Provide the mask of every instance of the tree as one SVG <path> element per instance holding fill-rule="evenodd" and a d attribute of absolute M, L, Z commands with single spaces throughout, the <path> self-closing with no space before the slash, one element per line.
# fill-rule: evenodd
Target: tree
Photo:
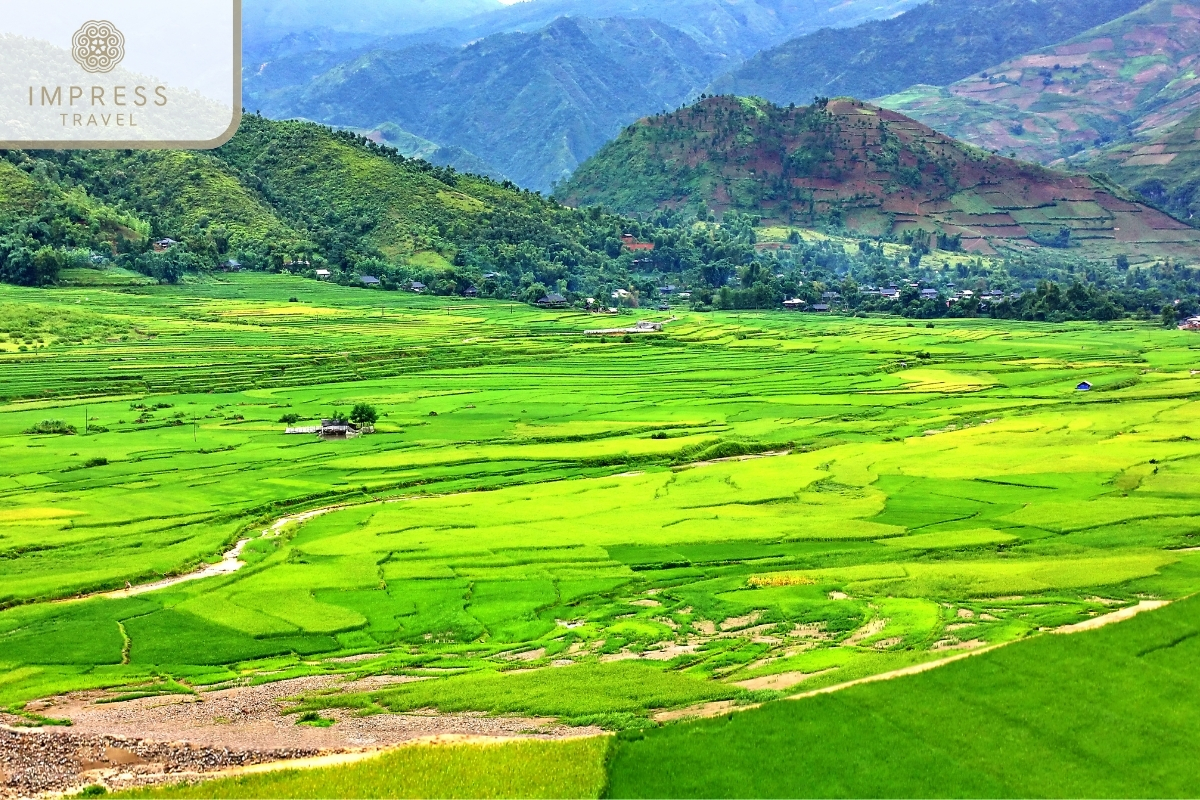
<path fill-rule="evenodd" d="M 374 425 L 378 418 L 378 413 L 374 406 L 365 403 L 355 404 L 350 415 L 350 421 L 360 426 L 367 426 Z"/>
<path fill-rule="evenodd" d="M 1163 305 L 1161 316 L 1163 326 L 1168 328 L 1175 327 L 1178 321 L 1178 317 L 1176 309 L 1173 304 Z"/>

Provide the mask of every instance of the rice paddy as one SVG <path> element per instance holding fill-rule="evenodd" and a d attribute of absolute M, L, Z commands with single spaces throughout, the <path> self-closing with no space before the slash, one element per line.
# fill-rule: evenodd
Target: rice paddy
<path fill-rule="evenodd" d="M 583 336 L 597 321 L 581 313 L 340 288 L 286 276 L 236 275 L 173 287 L 81 287 L 42 292 L 0 286 L 0 313 L 11 331 L 0 349 L 0 705 L 21 713 L 29 700 L 99 686 L 134 693 L 175 692 L 317 674 L 402 675 L 421 680 L 367 691 L 307 695 L 297 712 L 339 707 L 377 713 L 424 709 L 526 714 L 616 730 L 653 728 L 663 712 L 709 703 L 756 704 L 1076 623 L 1143 599 L 1179 599 L 1200 590 L 1199 337 L 1136 323 L 1044 325 L 966 319 L 912 327 L 902 319 L 644 312 L 666 330 L 626 342 Z M 285 434 L 285 415 L 310 424 L 363 402 L 380 411 L 375 433 L 342 442 Z M 243 538 L 242 569 L 141 594 L 120 591 L 216 562 Z M 75 435 L 26 433 L 54 419 L 75 428 Z M 302 521 L 275 526 L 276 519 L 316 510 Z"/>

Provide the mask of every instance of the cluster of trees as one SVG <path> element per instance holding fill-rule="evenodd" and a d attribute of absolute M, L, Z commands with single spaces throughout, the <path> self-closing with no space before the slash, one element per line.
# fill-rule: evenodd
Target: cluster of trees
<path fill-rule="evenodd" d="M 962 244 L 953 237 L 910 234 L 889 248 L 880 240 L 806 242 L 794 231 L 786 249 L 758 248 L 759 217 L 729 211 L 718 225 L 706 207 L 697 214 L 660 209 L 637 221 L 596 208 L 574 209 L 511 185 L 432 166 L 356 136 L 305 123 L 281 123 L 249 116 L 232 142 L 211 154 L 153 151 L 0 152 L 0 281 L 31 286 L 54 284 L 63 270 L 113 263 L 165 282 L 236 259 L 247 269 L 306 271 L 329 268 L 336 282 L 361 286 L 363 275 L 378 277 L 380 289 L 405 289 L 416 280 L 434 295 L 466 295 L 534 302 L 555 291 L 580 306 L 587 298 L 633 305 L 659 302 L 661 285 L 690 290 L 697 308 L 773 308 L 792 297 L 852 312 L 887 312 L 919 318 L 988 315 L 1025 319 L 1108 319 L 1128 314 L 1187 313 L 1200 293 L 1200 273 L 1169 261 L 1133 267 L 1124 256 L 1105 263 L 1083 259 L 1062 248 L 986 260 L 963 253 L 953 256 L 950 267 L 932 265 L 930 247 L 955 253 Z M 987 303 L 954 298 L 957 291 L 1027 293 L 1018 300 Z M 630 234 L 654 248 L 630 250 L 621 239 Z M 860 287 L 900 287 L 895 297 L 866 292 Z M 151 243 L 166 236 L 181 243 L 157 253 Z M 911 286 L 938 288 L 935 298 Z"/>
<path fill-rule="evenodd" d="M 1133 267 L 1124 255 L 1108 262 L 1080 259 L 1056 252 L 1014 255 L 1001 259 L 985 259 L 965 254 L 951 258 L 952 267 L 935 269 L 927 257 L 929 247 L 913 239 L 909 248 L 885 248 L 881 241 L 861 240 L 849 248 L 835 239 L 806 243 L 793 235 L 789 250 L 757 252 L 728 276 L 708 276 L 702 270 L 691 275 L 699 288 L 692 296 L 698 306 L 725 309 L 761 309 L 777 307 L 789 297 L 851 313 L 888 313 L 923 319 L 986 316 L 1037 321 L 1110 320 L 1130 315 L 1168 319 L 1190 315 L 1200 306 L 1200 270 L 1167 262 Z M 865 291 L 866 287 L 896 287 L 895 296 Z M 981 299 L 997 289 L 1003 297 Z M 935 297 L 921 289 L 937 290 Z"/>

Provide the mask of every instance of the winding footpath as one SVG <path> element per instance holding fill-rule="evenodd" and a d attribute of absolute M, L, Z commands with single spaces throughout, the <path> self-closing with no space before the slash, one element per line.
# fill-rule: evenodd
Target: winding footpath
<path fill-rule="evenodd" d="M 239 540 L 233 547 L 224 554 L 221 561 L 201 568 L 190 573 L 145 584 L 129 585 L 124 589 L 82 596 L 74 599 L 86 599 L 97 596 L 115 599 L 127 598 L 156 591 L 196 580 L 233 574 L 246 565 L 241 559 L 241 555 L 247 545 L 256 538 L 271 538 L 279 535 L 285 527 L 291 524 L 301 524 L 324 514 L 348 507 L 343 504 L 323 508 L 284 517 L 277 520 L 258 537 L 250 537 Z"/>

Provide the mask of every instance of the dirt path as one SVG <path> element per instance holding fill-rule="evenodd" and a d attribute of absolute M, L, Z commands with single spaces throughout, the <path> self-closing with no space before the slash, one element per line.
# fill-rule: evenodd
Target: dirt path
<path fill-rule="evenodd" d="M 1051 632 L 1058 634 L 1068 634 L 1098 629 L 1109 625 L 1129 619 L 1144 612 L 1154 610 L 1169 605 L 1171 601 L 1154 600 L 1156 601 L 1141 601 L 1136 605 L 1122 609 L 1078 623 L 1057 628 Z"/>
<path fill-rule="evenodd" d="M 783 450 L 779 451 L 769 451 L 760 453 L 720 458 L 695 462 L 681 465 L 674 468 L 679 470 L 697 467 L 703 467 L 723 463 L 738 462 L 768 458 L 787 456 L 791 454 L 791 450 Z"/>
<path fill-rule="evenodd" d="M 1014 640 L 955 654 L 945 658 L 919 664 L 892 671 L 822 688 L 789 697 L 788 700 L 798 700 L 839 691 L 859 685 L 895 679 L 928 671 L 965 659 L 985 654 L 1014 643 L 1021 640 Z M 1135 605 L 1078 623 L 1054 629 L 1050 632 L 1056 634 L 1070 634 L 1094 630 L 1129 619 L 1143 612 L 1153 610 L 1169 605 L 1171 601 L 1143 601 Z"/>
<path fill-rule="evenodd" d="M 287 526 L 294 523 L 303 523 L 322 515 L 349 507 L 343 504 L 323 508 L 284 517 L 277 520 L 258 537 L 245 538 L 240 540 L 228 551 L 224 554 L 220 562 L 206 566 L 187 574 L 135 586 L 130 586 L 125 589 L 72 598 L 72 601 L 98 596 L 116 599 L 131 597 L 171 587 L 187 582 L 236 573 L 246 564 L 239 559 L 245 547 L 255 538 L 266 538 L 277 536 Z"/>

